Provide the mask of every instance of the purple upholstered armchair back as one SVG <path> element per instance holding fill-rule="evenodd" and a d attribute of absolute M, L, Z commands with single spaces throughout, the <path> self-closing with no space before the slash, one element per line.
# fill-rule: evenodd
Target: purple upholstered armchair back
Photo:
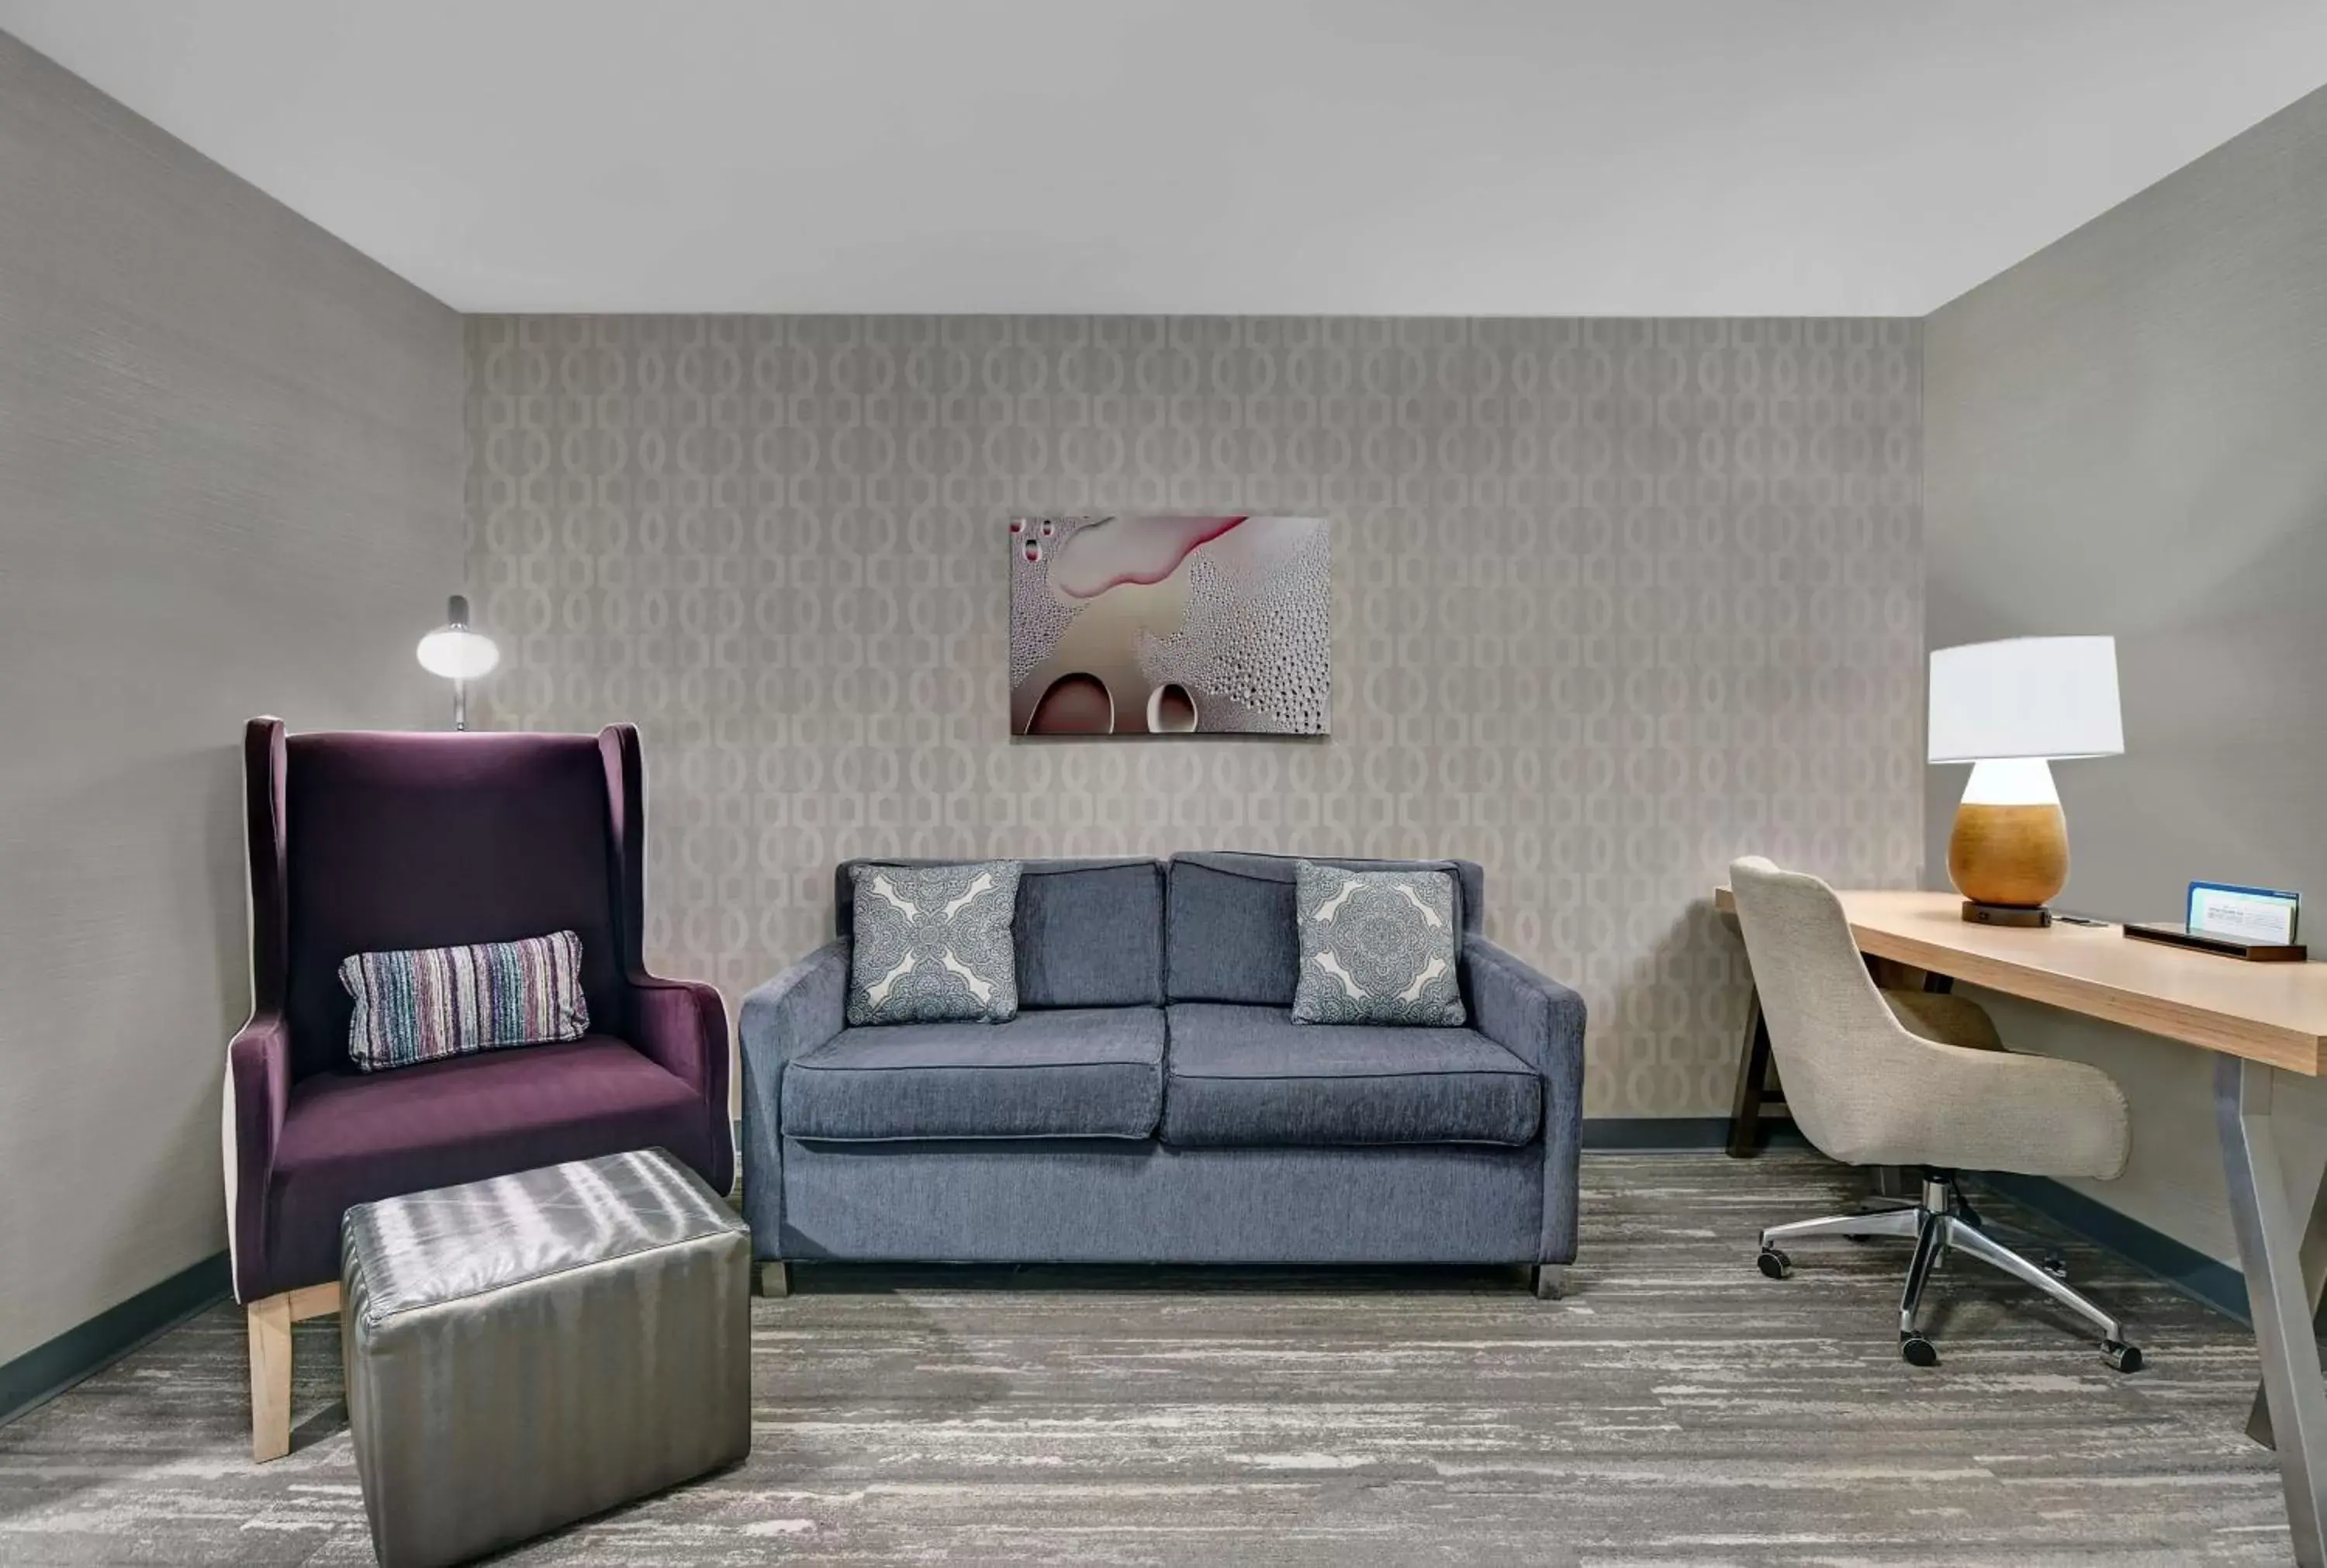
<path fill-rule="evenodd" d="M 574 929 L 581 938 L 584 979 L 593 1029 L 618 1035 L 627 1030 L 625 975 L 640 969 L 640 847 L 626 800 L 637 779 L 636 731 L 619 725 L 599 735 L 328 733 L 286 735 L 278 721 L 251 726 L 251 778 L 270 779 L 272 791 L 252 790 L 255 974 L 260 1009 L 276 1002 L 288 1026 L 293 1080 L 346 1068 L 350 1003 L 337 968 L 350 953 L 484 943 Z M 274 876 L 257 848 L 272 835 Z"/>

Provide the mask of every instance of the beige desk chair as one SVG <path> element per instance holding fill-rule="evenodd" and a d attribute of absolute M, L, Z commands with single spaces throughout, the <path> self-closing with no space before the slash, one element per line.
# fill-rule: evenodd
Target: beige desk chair
<path fill-rule="evenodd" d="M 2098 1327 L 2109 1365 L 2130 1373 L 2142 1362 L 2117 1320 L 2054 1274 L 1992 1238 L 1962 1199 L 1954 1172 L 1978 1170 L 2108 1180 L 2123 1171 L 2130 1143 L 2126 1099 L 2107 1075 L 2089 1065 L 1998 1050 L 1984 1013 L 1951 1019 L 1942 998 L 1886 1001 L 1869 976 L 1839 902 L 1827 883 L 1750 856 L 1732 864 L 1730 883 L 1776 1057 L 1797 1125 L 1814 1146 L 1845 1163 L 1920 1167 L 1921 1200 L 1912 1205 L 1771 1227 L 1761 1232 L 1761 1271 L 1775 1279 L 1788 1276 L 1791 1263 L 1779 1243 L 1814 1237 L 1896 1237 L 1915 1242 L 1900 1309 L 1902 1356 L 1915 1366 L 1937 1366 L 1937 1350 L 1915 1326 L 1921 1294 L 1942 1254 L 1960 1250 L 2043 1291 Z"/>

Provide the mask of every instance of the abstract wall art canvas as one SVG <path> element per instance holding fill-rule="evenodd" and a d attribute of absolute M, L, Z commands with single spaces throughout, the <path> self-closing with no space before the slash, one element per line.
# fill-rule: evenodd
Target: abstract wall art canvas
<path fill-rule="evenodd" d="M 1239 733 L 1322 735 L 1329 730 L 1331 559 L 1329 523 L 1309 516 L 1154 516 L 1015 518 L 1007 525 L 1011 561 L 1011 729 L 1017 735 Z"/>

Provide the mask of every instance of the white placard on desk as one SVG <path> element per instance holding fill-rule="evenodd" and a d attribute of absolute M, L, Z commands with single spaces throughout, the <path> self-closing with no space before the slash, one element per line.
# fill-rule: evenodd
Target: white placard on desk
<path fill-rule="evenodd" d="M 2298 922 L 2301 895 L 2287 891 L 2194 882 L 2189 886 L 2186 923 L 2191 931 L 2225 937 L 2255 943 L 2294 944 Z"/>

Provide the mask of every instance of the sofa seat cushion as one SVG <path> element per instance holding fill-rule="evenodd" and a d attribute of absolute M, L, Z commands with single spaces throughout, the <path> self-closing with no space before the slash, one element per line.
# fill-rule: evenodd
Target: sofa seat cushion
<path fill-rule="evenodd" d="M 291 1090 L 271 1181 L 270 1274 L 291 1285 L 338 1278 L 341 1216 L 354 1204 L 582 1159 L 660 1146 L 701 1169 L 709 1159 L 707 1119 L 701 1097 L 685 1082 L 612 1036 L 590 1035 L 575 1041 L 451 1059 L 376 1074 L 324 1073 L 301 1079 Z"/>
<path fill-rule="evenodd" d="M 789 1063 L 780 1095 L 782 1130 L 790 1137 L 854 1142 L 1068 1137 L 1147 1138 L 1154 1132 L 1161 1106 L 1164 1021 L 1157 1007 L 1027 1010 L 1005 1023 L 945 1022 L 851 1028 Z"/>
<path fill-rule="evenodd" d="M 1524 1145 L 1537 1137 L 1541 1117 L 1540 1078 L 1528 1064 L 1472 1029 L 1295 1023 L 1286 1007 L 1180 1003 L 1167 1010 L 1170 1035 L 1163 1141 L 1180 1146 L 1292 1146 L 1456 1143 Z"/>

